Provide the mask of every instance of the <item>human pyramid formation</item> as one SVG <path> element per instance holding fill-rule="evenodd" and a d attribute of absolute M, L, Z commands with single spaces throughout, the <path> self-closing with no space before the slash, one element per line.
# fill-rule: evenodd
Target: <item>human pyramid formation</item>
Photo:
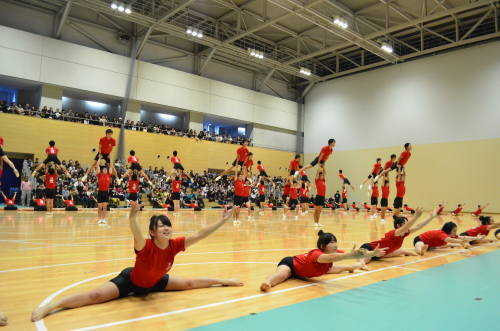
<path fill-rule="evenodd" d="M 128 158 L 129 169 L 125 176 L 129 177 L 129 193 L 132 193 L 129 220 L 136 256 L 135 266 L 124 269 L 119 275 L 90 291 L 73 295 L 46 303 L 36 308 L 32 314 L 31 321 L 38 321 L 56 310 L 74 308 L 101 303 L 132 295 L 145 295 L 152 292 L 174 291 L 218 286 L 243 286 L 242 282 L 236 279 L 184 278 L 171 276 L 167 273 L 172 267 L 176 254 L 213 233 L 228 221 L 239 224 L 239 213 L 242 206 L 250 207 L 249 194 L 252 187 L 257 186 L 259 191 L 258 207 L 265 201 L 265 182 L 269 178 L 261 161 L 257 161 L 258 174 L 252 179 L 253 153 L 249 152 L 247 140 L 236 151 L 236 158 L 229 169 L 223 171 L 216 180 L 236 170 L 232 178 L 234 185 L 234 203 L 224 209 L 220 220 L 203 228 L 192 236 L 172 238 L 173 228 L 170 220 L 165 214 L 150 217 L 148 239 L 143 234 L 137 220 L 141 206 L 134 195 L 139 192 L 139 175 L 149 181 L 133 150 Z M 417 232 L 443 212 L 444 205 L 437 206 L 426 219 L 417 224 L 423 213 L 422 208 L 416 208 L 409 218 L 400 214 L 405 190 L 405 166 L 411 155 L 411 144 L 405 144 L 404 150 L 396 161 L 395 155 L 382 167 L 379 158 L 364 184 L 370 180 L 372 194 L 371 209 L 377 206 L 378 194 L 377 181 L 383 180 L 381 205 L 383 214 L 387 208 L 389 173 L 396 169 L 396 183 L 397 193 L 394 202 L 394 229 L 386 233 L 381 239 L 354 247 L 348 252 L 338 249 L 338 242 L 334 234 L 318 230 L 317 248 L 304 254 L 285 257 L 278 264 L 277 269 L 260 284 L 260 291 L 267 291 L 290 278 L 304 279 L 343 272 L 353 272 L 358 269 L 367 270 L 367 262 L 393 257 L 423 255 L 429 250 L 445 247 L 468 247 L 493 241 L 485 237 L 496 228 L 495 237 L 500 240 L 500 222 L 492 222 L 491 217 L 479 215 L 485 207 L 480 207 L 473 213 L 481 224 L 458 235 L 457 225 L 453 222 L 447 222 L 440 229 L 423 232 L 414 237 L 415 250 L 402 249 L 403 242 L 406 237 Z M 322 226 L 319 222 L 326 195 L 326 175 L 325 164 L 333 152 L 335 140 L 329 139 L 316 158 L 307 166 L 300 166 L 300 156 L 294 158 L 290 163 L 284 198 L 286 202 L 284 214 L 294 209 L 306 212 L 309 206 L 309 181 L 306 171 L 317 166 L 315 181 L 316 195 L 314 200 L 314 226 Z M 99 203 L 98 214 L 100 223 L 105 222 L 109 186 L 116 172 L 109 157 L 116 143 L 112 136 L 112 130 L 108 129 L 105 136 L 99 140 L 99 149 L 92 166 L 85 175 L 92 171 L 96 173 L 99 190 L 98 199 Z M 45 167 L 44 178 L 48 210 L 52 209 L 52 199 L 58 178 L 58 172 L 67 173 L 57 156 L 59 151 L 52 140 L 46 150 L 47 158 L 35 171 L 36 175 Z M 175 150 L 170 159 L 173 165 L 171 186 L 173 193 L 181 193 L 181 176 L 186 176 L 178 154 Z M 0 147 L 0 171 L 6 162 L 18 177 L 17 171 Z M 339 173 L 345 191 L 347 186 L 354 188 L 341 169 Z M 345 259 L 358 259 L 356 264 L 340 266 L 333 263 Z M 463 207 L 459 206 L 452 214 L 458 215 Z M 98 164 L 103 159 L 105 164 Z M 344 209 L 347 203 L 344 198 Z"/>

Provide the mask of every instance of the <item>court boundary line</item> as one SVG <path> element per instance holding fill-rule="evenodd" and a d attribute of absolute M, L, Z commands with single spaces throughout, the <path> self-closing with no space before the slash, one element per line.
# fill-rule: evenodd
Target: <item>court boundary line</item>
<path fill-rule="evenodd" d="M 266 296 L 279 294 L 295 290 L 313 286 L 317 286 L 346 279 L 355 278 L 378 272 L 406 266 L 451 255 L 455 255 L 460 252 L 451 252 L 447 253 L 420 259 L 415 261 L 411 261 L 396 265 L 384 267 L 377 269 L 349 275 L 324 281 L 319 283 L 311 283 L 271 292 L 265 293 L 261 293 L 249 296 L 211 303 L 209 304 L 181 309 L 157 314 L 119 321 L 107 323 L 75 329 L 81 331 L 91 330 L 125 324 L 150 319 L 178 314 L 186 312 L 215 307 L 231 303 L 250 300 Z M 86 282 L 111 275 L 107 274 L 100 276 L 94 277 L 87 280 L 80 281 L 69 285 L 64 288 L 57 291 L 48 296 L 41 304 L 48 302 L 58 295 L 71 288 Z M 42 319 L 35 323 L 37 330 L 42 331 L 46 331 L 47 329 Z M 205 264 L 208 262 L 199 262 Z M 449 264 L 446 263 L 439 266 Z"/>

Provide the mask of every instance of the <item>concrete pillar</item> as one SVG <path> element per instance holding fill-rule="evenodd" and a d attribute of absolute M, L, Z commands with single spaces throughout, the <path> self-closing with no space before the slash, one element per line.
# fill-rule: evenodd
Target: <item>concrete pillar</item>
<path fill-rule="evenodd" d="M 140 114 L 141 106 L 140 102 L 133 100 L 129 100 L 127 104 L 126 110 L 125 117 L 126 120 L 130 120 L 136 122 L 140 121 Z"/>
<path fill-rule="evenodd" d="M 188 129 L 190 129 L 198 131 L 198 132 L 203 130 L 203 125 L 204 115 L 201 113 L 190 111 L 188 116 L 189 120 L 188 125 Z"/>
<path fill-rule="evenodd" d="M 56 109 L 62 109 L 62 103 L 63 89 L 60 87 L 52 85 L 45 84 L 41 86 L 40 91 L 39 107 L 42 108 L 45 106 L 49 108 L 51 107 L 55 110 Z"/>

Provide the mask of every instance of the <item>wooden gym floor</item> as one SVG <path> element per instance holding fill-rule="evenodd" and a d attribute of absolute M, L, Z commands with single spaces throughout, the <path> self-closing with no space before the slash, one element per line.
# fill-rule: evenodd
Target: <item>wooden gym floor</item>
<path fill-rule="evenodd" d="M 131 235 L 128 228 L 127 211 L 111 211 L 107 228 L 96 225 L 96 211 L 87 210 L 77 212 L 56 211 L 52 215 L 28 211 L 0 212 L 0 309 L 9 317 L 9 324 L 4 330 L 54 330 L 111 328 L 109 329 L 158 328 L 171 330 L 192 328 L 282 307 L 418 272 L 430 268 L 468 258 L 460 249 L 447 249 L 431 252 L 423 257 L 407 257 L 395 258 L 369 263 L 370 271 L 319 277 L 313 282 L 290 280 L 272 289 L 271 294 L 262 294 L 258 289 L 261 282 L 275 267 L 282 257 L 304 253 L 315 247 L 317 230 L 312 225 L 312 212 L 295 220 L 293 216 L 283 220 L 281 210 L 264 212 L 253 221 L 246 221 L 246 212 L 242 212 L 242 225 L 236 226 L 229 222 L 211 236 L 177 257 L 171 275 L 190 277 L 240 278 L 246 286 L 233 288 L 213 288 L 179 292 L 156 293 L 143 298 L 131 297 L 98 305 L 63 311 L 53 314 L 36 324 L 30 322 L 30 312 L 44 300 L 90 289 L 111 278 L 125 267 L 132 266 L 134 257 Z M 380 219 L 370 220 L 364 212 L 355 213 L 335 212 L 324 210 L 321 219 L 324 229 L 336 235 L 341 249 L 350 249 L 354 243 L 358 244 L 377 239 L 392 228 L 392 220 L 381 224 Z M 189 235 L 201 227 L 218 219 L 220 211 L 211 210 L 201 212 L 183 211 L 178 215 L 167 214 L 173 219 L 174 236 Z M 433 221 L 423 231 L 440 228 L 445 221 L 453 220 L 458 224 L 459 233 L 478 224 L 468 213 L 461 217 L 443 216 Z M 469 254 L 476 255 L 493 251 L 499 248 L 497 243 L 475 248 Z M 145 234 L 149 218 L 155 211 L 144 211 L 139 215 Z M 413 234 L 405 240 L 404 247 L 412 248 Z M 337 264 L 348 264 L 355 261 L 345 260 Z"/>

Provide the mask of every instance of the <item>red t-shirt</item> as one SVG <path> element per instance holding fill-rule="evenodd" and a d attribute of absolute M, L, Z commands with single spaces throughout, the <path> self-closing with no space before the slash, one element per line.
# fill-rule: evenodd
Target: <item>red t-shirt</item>
<path fill-rule="evenodd" d="M 234 182 L 234 194 L 237 196 L 245 196 L 245 188 L 244 181 L 239 179 L 236 179 Z"/>
<path fill-rule="evenodd" d="M 101 191 L 108 191 L 111 183 L 111 174 L 107 173 L 99 173 L 97 174 L 98 186 L 98 190 Z"/>
<path fill-rule="evenodd" d="M 455 209 L 452 213 L 457 214 L 461 212 L 463 208 L 461 207 L 459 207 Z"/>
<path fill-rule="evenodd" d="M 392 230 L 388 232 L 387 232 L 382 239 L 376 241 L 370 242 L 370 246 L 371 246 L 375 249 L 378 245 L 378 248 L 382 249 L 383 248 L 387 248 L 386 252 L 385 250 L 385 255 L 389 254 L 401 248 L 403 242 L 405 237 L 409 235 L 409 232 L 408 232 L 401 236 L 396 236 L 395 233 L 396 230 Z"/>
<path fill-rule="evenodd" d="M 332 147 L 327 145 L 327 146 L 322 147 L 320 154 L 322 154 L 321 159 L 320 157 L 319 161 L 326 161 L 332 153 L 333 152 L 333 148 Z"/>
<path fill-rule="evenodd" d="M 128 193 L 137 193 L 139 192 L 140 182 L 137 180 L 129 180 L 128 183 Z"/>
<path fill-rule="evenodd" d="M 399 164 L 404 166 L 408 161 L 411 155 L 411 152 L 406 150 L 402 152 L 400 156 Z"/>
<path fill-rule="evenodd" d="M 441 230 L 430 230 L 419 235 L 419 237 L 424 243 L 430 247 L 438 247 L 446 245 L 446 243 L 445 239 L 449 237 L 450 236 L 443 231 Z"/>
<path fill-rule="evenodd" d="M 100 153 L 103 154 L 109 154 L 111 153 L 113 148 L 116 144 L 116 142 L 114 138 L 109 137 L 102 137 L 99 142 L 100 149 Z"/>
<path fill-rule="evenodd" d="M 250 169 L 253 165 L 254 162 L 252 162 L 254 161 L 249 159 L 245 161 L 244 166 L 248 169 Z"/>
<path fill-rule="evenodd" d="M 403 198 L 405 194 L 405 182 L 403 181 L 397 181 L 396 183 L 396 187 L 397 191 L 396 196 L 397 197 Z"/>
<path fill-rule="evenodd" d="M 146 239 L 146 243 L 144 247 L 141 251 L 135 251 L 136 255 L 135 265 L 130 276 L 133 284 L 140 287 L 147 288 L 154 286 L 171 268 L 173 264 L 175 256 L 180 252 L 185 250 L 185 237 L 177 237 L 169 240 L 169 244 L 167 248 L 161 249 L 155 245 L 152 239 Z"/>
<path fill-rule="evenodd" d="M 317 262 L 318 258 L 325 253 L 319 249 L 314 249 L 305 254 L 299 255 L 293 257 L 293 262 L 294 270 L 297 275 L 301 277 L 315 277 L 323 275 L 327 273 L 331 267 L 333 263 L 321 263 Z"/>
<path fill-rule="evenodd" d="M 343 173 L 339 173 L 338 175 L 341 179 L 345 179 L 346 178 L 344 174 Z"/>
<path fill-rule="evenodd" d="M 251 192 L 251 185 L 247 185 L 245 182 L 243 190 L 244 195 L 243 193 L 244 198 L 245 197 L 249 197 Z"/>
<path fill-rule="evenodd" d="M 347 199 L 347 190 L 343 189 L 345 190 L 342 190 L 341 195 L 343 199 Z"/>
<path fill-rule="evenodd" d="M 172 156 L 170 159 L 170 160 L 173 164 L 177 164 L 180 163 L 180 158 L 176 156 Z"/>
<path fill-rule="evenodd" d="M 283 191 L 283 195 L 288 196 L 289 194 L 290 188 L 290 184 L 288 183 L 284 185 Z"/>
<path fill-rule="evenodd" d="M 389 197 L 390 191 L 389 185 L 383 185 L 385 186 L 381 186 L 382 194 L 382 198 L 388 199 L 387 198 Z"/>
<path fill-rule="evenodd" d="M 172 180 L 171 184 L 171 188 L 172 192 L 177 193 L 181 192 L 181 184 L 182 182 L 178 180 Z"/>
<path fill-rule="evenodd" d="M 4 141 L 3 137 L 0 137 L 0 146 L 3 146 L 4 145 Z"/>
<path fill-rule="evenodd" d="M 316 194 L 320 196 L 326 196 L 326 183 L 324 179 L 317 178 L 315 181 L 316 189 Z"/>
<path fill-rule="evenodd" d="M 264 167 L 260 164 L 258 164 L 257 167 L 257 169 L 259 172 L 264 171 Z"/>
<path fill-rule="evenodd" d="M 57 178 L 58 178 L 57 174 L 53 174 L 53 175 L 47 173 L 45 176 L 44 184 L 47 189 L 56 189 L 57 185 Z"/>
<path fill-rule="evenodd" d="M 477 210 L 472 213 L 477 216 L 481 214 L 483 208 L 478 208 Z"/>
<path fill-rule="evenodd" d="M 5 201 L 4 201 L 7 206 L 9 206 L 14 205 L 14 201 L 11 199 L 7 199 L 9 198 L 5 199 Z"/>
<path fill-rule="evenodd" d="M 384 170 L 390 169 L 392 166 L 394 162 L 391 160 L 390 160 L 386 162 L 384 166 Z"/>
<path fill-rule="evenodd" d="M 266 190 L 265 189 L 265 185 L 259 184 L 258 188 L 259 194 L 260 195 L 265 195 Z"/>
<path fill-rule="evenodd" d="M 246 146 L 241 146 L 241 147 L 237 149 L 237 158 L 239 162 L 243 162 L 246 161 L 247 157 L 249 152 Z"/>
<path fill-rule="evenodd" d="M 364 202 L 363 207 L 368 210 L 372 208 L 367 204 L 365 203 Z"/>
<path fill-rule="evenodd" d="M 298 197 L 298 189 L 295 187 L 290 187 L 289 196 L 290 194 L 290 199 L 297 199 Z"/>
<path fill-rule="evenodd" d="M 34 199 L 35 202 L 37 206 L 45 206 L 45 200 L 43 199 Z"/>
<path fill-rule="evenodd" d="M 132 155 L 128 157 L 127 162 L 132 164 L 133 163 L 139 163 L 139 159 L 135 156 L 132 156 Z"/>
<path fill-rule="evenodd" d="M 72 200 L 64 200 L 65 205 L 69 207 L 75 206 L 74 205 L 74 201 Z"/>
<path fill-rule="evenodd" d="M 466 232 L 468 236 L 475 237 L 479 235 L 483 235 L 487 236 L 489 233 L 488 225 L 482 225 L 475 228 L 467 230 Z"/>
<path fill-rule="evenodd" d="M 372 191 L 371 196 L 372 197 L 378 198 L 379 196 L 379 189 L 377 185 L 373 185 L 372 187 Z"/>
<path fill-rule="evenodd" d="M 357 208 L 357 205 L 354 203 L 353 204 L 352 202 L 351 207 L 355 209 Z"/>
<path fill-rule="evenodd" d="M 378 162 L 373 165 L 372 174 L 375 173 L 373 174 L 378 174 L 382 169 L 382 165 Z"/>
<path fill-rule="evenodd" d="M 45 149 L 45 153 L 48 155 L 57 155 L 59 151 L 60 150 L 56 147 L 50 147 L 50 146 Z"/>
<path fill-rule="evenodd" d="M 300 162 L 298 161 L 300 160 L 294 159 L 291 162 L 290 160 L 289 168 L 290 170 L 294 170 L 295 171 L 299 169 Z"/>
<path fill-rule="evenodd" d="M 408 207 L 410 206 L 404 206 L 404 209 L 407 211 L 412 211 L 415 209 Z"/>
<path fill-rule="evenodd" d="M 307 189 L 309 188 L 300 188 L 299 191 L 299 196 L 302 197 L 308 197 L 309 190 Z"/>

